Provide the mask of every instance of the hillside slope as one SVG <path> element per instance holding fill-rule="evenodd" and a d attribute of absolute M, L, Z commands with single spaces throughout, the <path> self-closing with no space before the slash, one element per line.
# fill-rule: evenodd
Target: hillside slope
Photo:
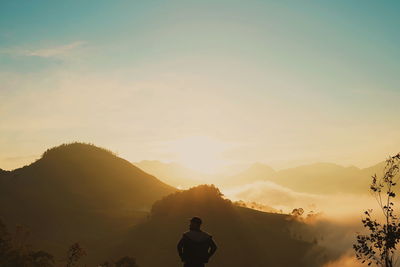
<path fill-rule="evenodd" d="M 31 230 L 33 243 L 57 256 L 61 251 L 65 252 L 67 246 L 75 242 L 81 242 L 93 256 L 102 248 L 106 249 L 117 235 L 146 216 L 153 203 L 164 196 L 176 191 L 176 189 L 163 183 L 153 176 L 144 172 L 127 161 L 118 157 L 106 150 L 91 145 L 76 143 L 67 145 L 62 145 L 46 151 L 40 159 L 28 166 L 0 175 L 0 213 L 2 218 L 11 228 L 16 224 L 24 224 Z"/>
<path fill-rule="evenodd" d="M 238 267 L 247 266 L 257 267 L 274 266 L 318 266 L 322 259 L 322 249 L 310 242 L 293 239 L 291 232 L 298 222 L 291 220 L 289 215 L 265 213 L 233 205 L 230 201 L 223 198 L 217 188 L 203 185 L 188 190 L 172 194 L 157 202 L 153 206 L 150 218 L 145 222 L 133 227 L 125 242 L 118 247 L 117 254 L 124 254 L 135 255 L 140 266 L 154 267 L 165 266 L 179 266 L 179 259 L 176 250 L 176 244 L 184 231 L 188 228 L 189 218 L 195 215 L 204 218 L 203 229 L 212 234 L 219 248 L 216 254 L 207 266 L 213 267 L 222 266 Z"/>

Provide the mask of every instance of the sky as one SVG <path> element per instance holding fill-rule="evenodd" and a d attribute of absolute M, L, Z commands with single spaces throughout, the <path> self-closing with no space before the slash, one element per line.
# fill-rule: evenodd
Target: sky
<path fill-rule="evenodd" d="M 110 149 L 131 162 L 147 159 L 179 162 L 199 171 L 212 172 L 223 166 L 263 162 L 277 169 L 320 161 L 365 167 L 375 164 L 400 151 L 400 87 L 400 25 L 398 1 L 220 1 L 71 1 L 30 1 L 0 0 L 0 169 L 13 169 L 28 164 L 39 157 L 47 148 L 74 141 L 88 142 Z"/>

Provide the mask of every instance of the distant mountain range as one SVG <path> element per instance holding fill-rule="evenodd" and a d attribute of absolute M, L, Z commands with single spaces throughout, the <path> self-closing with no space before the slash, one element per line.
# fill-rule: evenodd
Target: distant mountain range
<path fill-rule="evenodd" d="M 371 176 L 375 173 L 379 174 L 383 171 L 384 163 L 380 163 L 371 167 L 362 169 L 355 167 L 345 167 L 330 163 L 316 163 L 314 164 L 301 166 L 294 168 L 287 169 L 277 172 L 275 176 L 266 178 L 276 183 L 289 188 L 298 192 L 303 192 L 319 194 L 333 194 L 340 193 L 363 194 L 368 193 L 369 185 L 371 182 Z"/>
<path fill-rule="evenodd" d="M 266 180 L 270 178 L 275 177 L 276 173 L 274 169 L 267 165 L 260 163 L 254 163 L 249 167 L 235 175 L 229 176 L 222 175 L 217 180 L 216 184 L 223 187 L 229 187 L 240 186 L 251 183 L 257 181 Z"/>
<path fill-rule="evenodd" d="M 191 170 L 176 163 L 165 163 L 158 161 L 144 161 L 133 164 L 158 177 L 165 182 L 177 187 L 181 186 L 185 187 L 198 185 L 204 183 L 212 183 L 222 188 L 228 188 L 246 185 L 258 181 L 270 181 L 298 192 L 318 194 L 353 193 L 360 194 L 368 192 L 368 186 L 371 181 L 371 177 L 374 173 L 378 174 L 382 172 L 384 166 L 383 162 L 368 168 L 360 169 L 356 167 L 345 167 L 331 163 L 317 163 L 276 171 L 269 166 L 261 163 L 256 163 L 238 174 L 229 176 L 223 174 L 209 175 L 205 175 Z"/>

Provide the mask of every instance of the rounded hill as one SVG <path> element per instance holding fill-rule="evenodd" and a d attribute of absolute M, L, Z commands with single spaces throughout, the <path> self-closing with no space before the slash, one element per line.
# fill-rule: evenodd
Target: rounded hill
<path fill-rule="evenodd" d="M 266 213 L 234 205 L 231 201 L 225 199 L 218 189 L 214 186 L 202 185 L 184 191 L 180 191 L 167 196 L 153 204 L 151 215 L 145 222 L 133 227 L 123 244 L 118 248 L 118 252 L 127 254 L 136 255 L 138 262 L 144 266 L 152 267 L 163 266 L 176 266 L 180 265 L 176 250 L 176 244 L 180 238 L 180 234 L 188 229 L 189 217 L 198 216 L 203 219 L 203 230 L 211 234 L 220 248 L 207 266 L 228 266 L 235 267 L 250 266 L 254 267 L 275 266 L 318 266 L 322 261 L 322 249 L 311 242 L 295 239 L 291 233 L 291 229 L 295 228 L 299 222 L 290 219 L 289 215 Z"/>
<path fill-rule="evenodd" d="M 40 159 L 28 166 L 8 172 L 0 176 L 0 213 L 3 220 L 11 227 L 17 224 L 24 224 L 30 229 L 35 241 L 39 240 L 39 246 L 57 255 L 57 248 L 64 252 L 67 246 L 78 241 L 85 243 L 94 252 L 102 242 L 105 247 L 111 238 L 117 238 L 118 234 L 146 216 L 156 200 L 176 191 L 176 189 L 162 182 L 109 151 L 89 144 L 77 143 L 63 145 L 47 150 Z"/>

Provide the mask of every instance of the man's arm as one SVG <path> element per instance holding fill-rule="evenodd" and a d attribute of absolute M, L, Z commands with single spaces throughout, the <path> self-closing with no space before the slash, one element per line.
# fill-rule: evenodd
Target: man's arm
<path fill-rule="evenodd" d="M 183 252 L 184 242 L 184 238 L 182 237 L 178 243 L 177 245 L 177 249 L 179 256 L 183 262 Z"/>
<path fill-rule="evenodd" d="M 210 247 L 208 256 L 209 258 L 216 252 L 217 248 L 217 246 L 212 238 L 210 238 Z"/>

